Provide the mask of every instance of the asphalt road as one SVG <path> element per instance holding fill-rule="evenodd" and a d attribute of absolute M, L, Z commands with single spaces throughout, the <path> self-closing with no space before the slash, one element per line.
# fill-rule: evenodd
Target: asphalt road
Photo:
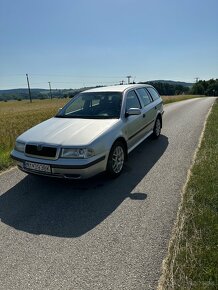
<path fill-rule="evenodd" d="M 182 189 L 200 136 L 207 113 L 215 98 L 203 98 L 183 101 L 165 106 L 164 125 L 161 137 L 157 140 L 148 139 L 131 153 L 123 175 L 115 180 L 109 180 L 103 175 L 87 181 L 79 182 L 71 182 L 33 177 L 13 169 L 0 175 L 0 289 L 80 289 L 129 289 L 139 290 L 155 289 L 161 272 L 162 261 L 166 254 L 173 224 L 175 220 Z"/>

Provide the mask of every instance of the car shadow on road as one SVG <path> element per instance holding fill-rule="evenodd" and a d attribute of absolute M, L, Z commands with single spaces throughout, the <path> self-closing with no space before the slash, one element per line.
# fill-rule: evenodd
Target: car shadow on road
<path fill-rule="evenodd" d="M 145 192 L 134 192 L 134 189 L 137 185 L 163 155 L 168 145 L 168 138 L 162 134 L 158 140 L 147 139 L 130 154 L 129 159 L 122 175 L 116 179 L 111 180 L 103 174 L 88 180 L 80 181 L 71 181 L 42 178 L 31 176 L 27 176 L 0 197 L 0 217 L 2 222 L 16 229 L 33 234 L 42 234 L 61 237 L 77 237 L 86 233 L 95 227 L 107 218 L 124 200 L 128 198 L 142 202 L 146 199 L 147 195 Z"/>

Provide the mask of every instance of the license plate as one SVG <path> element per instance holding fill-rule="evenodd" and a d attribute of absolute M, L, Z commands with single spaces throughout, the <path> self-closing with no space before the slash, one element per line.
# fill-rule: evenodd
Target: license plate
<path fill-rule="evenodd" d="M 24 168 L 36 171 L 44 172 L 49 173 L 51 173 L 51 170 L 50 165 L 35 163 L 27 161 L 25 161 L 24 164 Z"/>

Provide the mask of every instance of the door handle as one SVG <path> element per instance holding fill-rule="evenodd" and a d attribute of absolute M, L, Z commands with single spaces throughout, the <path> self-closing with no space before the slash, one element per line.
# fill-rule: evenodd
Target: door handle
<path fill-rule="evenodd" d="M 155 106 L 154 108 L 156 111 L 157 107 L 157 106 Z"/>
<path fill-rule="evenodd" d="M 143 116 L 144 119 L 146 115 L 145 116 L 145 112 L 142 116 Z"/>

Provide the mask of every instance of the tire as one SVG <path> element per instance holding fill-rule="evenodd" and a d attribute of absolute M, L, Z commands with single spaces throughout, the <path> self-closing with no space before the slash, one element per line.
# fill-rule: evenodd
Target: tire
<path fill-rule="evenodd" d="M 156 139 L 160 136 L 161 132 L 161 121 L 160 117 L 157 117 L 157 118 L 155 122 L 154 128 L 153 129 L 153 133 L 152 135 L 154 139 Z"/>
<path fill-rule="evenodd" d="M 115 178 L 119 176 L 121 173 L 123 169 L 125 160 L 126 158 L 126 152 L 125 147 L 123 143 L 119 141 L 115 142 L 110 151 L 107 164 L 107 173 L 111 178 Z"/>

